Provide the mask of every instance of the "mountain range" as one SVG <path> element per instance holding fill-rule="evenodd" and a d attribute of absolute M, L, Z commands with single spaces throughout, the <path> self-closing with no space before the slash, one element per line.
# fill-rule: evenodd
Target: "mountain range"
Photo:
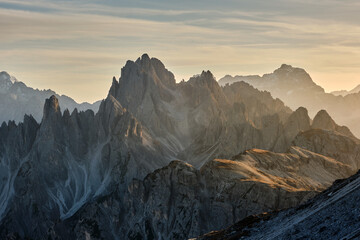
<path fill-rule="evenodd" d="M 100 104 L 98 112 L 65 109 L 57 96 L 53 95 L 45 100 L 41 122 L 26 114 L 22 122 L 4 122 L 0 128 L 0 234 L 3 239 L 186 239 L 229 226 L 252 215 L 299 206 L 328 188 L 337 179 L 351 177 L 359 168 L 360 141 L 347 127 L 338 125 L 326 110 L 319 110 L 311 120 L 306 108 L 300 107 L 293 111 L 279 99 L 274 99 L 269 92 L 259 90 L 244 81 L 220 86 L 210 71 L 204 71 L 185 82 L 176 83 L 174 76 L 161 61 L 144 54 L 135 61 L 127 61 L 118 79 L 114 77 L 107 97 Z"/>
<path fill-rule="evenodd" d="M 330 93 L 336 96 L 345 96 L 350 94 L 359 93 L 360 91 L 360 85 L 357 85 L 356 87 L 349 91 L 345 90 L 334 91 Z"/>
<path fill-rule="evenodd" d="M 46 99 L 53 95 L 57 97 L 64 110 L 67 109 L 72 112 L 76 108 L 81 111 L 84 111 L 90 109 L 96 112 L 98 109 L 101 101 L 98 101 L 92 104 L 84 103 L 79 104 L 69 97 L 62 95 L 61 96 L 50 90 L 42 90 L 34 89 L 25 85 L 23 82 L 19 81 L 14 77 L 3 71 L 4 72 L 0 72 L 0 123 L 11 121 L 19 122 L 23 121 L 25 115 L 32 115 L 37 122 L 41 121 L 43 114 L 43 109 L 42 107 Z"/>
<path fill-rule="evenodd" d="M 326 93 L 323 88 L 316 84 L 305 70 L 300 68 L 296 68 L 289 65 L 284 64 L 278 69 L 277 69 L 272 73 L 261 76 L 256 75 L 246 76 L 233 76 L 227 75 L 219 80 L 219 84 L 223 86 L 229 83 L 243 81 L 248 83 L 260 90 L 269 91 L 274 98 L 279 98 L 288 106 L 294 110 L 301 106 L 306 108 L 309 112 L 310 117 L 314 117 L 317 112 L 323 109 L 327 111 L 339 124 L 348 126 L 355 135 L 359 137 L 360 135 L 360 127 L 358 123 L 360 119 L 360 111 L 358 107 L 360 103 L 360 94 L 356 88 L 347 94 L 336 94 Z"/>

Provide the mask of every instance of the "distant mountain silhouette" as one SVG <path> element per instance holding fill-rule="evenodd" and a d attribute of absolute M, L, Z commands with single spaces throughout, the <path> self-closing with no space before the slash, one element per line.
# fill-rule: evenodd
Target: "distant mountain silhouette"
<path fill-rule="evenodd" d="M 293 110 L 302 106 L 306 108 L 309 112 L 310 117 L 314 117 L 316 113 L 322 109 L 326 110 L 334 119 L 334 120 L 342 125 L 348 126 L 355 135 L 359 137 L 360 135 L 360 125 L 358 124 L 360 120 L 360 92 L 354 93 L 359 88 L 355 88 L 353 94 L 349 94 L 345 96 L 336 96 L 330 93 L 325 93 L 324 89 L 313 82 L 309 74 L 303 69 L 293 67 L 289 65 L 283 64 L 280 68 L 269 74 L 265 74 L 262 76 L 250 75 L 252 76 L 236 76 L 234 77 L 227 75 L 219 80 L 219 84 L 223 86 L 227 84 L 242 81 L 246 82 L 260 90 L 269 91 L 273 97 L 280 99 Z"/>
<path fill-rule="evenodd" d="M 360 84 L 356 86 L 356 87 L 349 91 L 346 90 L 334 91 L 330 93 L 336 96 L 340 96 L 338 95 L 345 96 L 350 94 L 359 93 L 360 91 Z"/>
<path fill-rule="evenodd" d="M 97 112 L 101 101 L 98 101 L 92 104 L 86 103 L 77 103 L 69 97 L 64 95 L 57 95 L 53 90 L 39 90 L 28 87 L 22 82 L 11 76 L 6 72 L 0 72 L 0 124 L 5 121 L 5 122 L 12 121 L 19 122 L 23 121 L 24 115 L 32 115 L 37 122 L 40 122 L 43 114 L 43 104 L 46 99 L 53 95 L 57 97 L 63 110 L 67 109 L 72 112 L 76 108 L 79 110 L 84 111 L 90 109 Z"/>

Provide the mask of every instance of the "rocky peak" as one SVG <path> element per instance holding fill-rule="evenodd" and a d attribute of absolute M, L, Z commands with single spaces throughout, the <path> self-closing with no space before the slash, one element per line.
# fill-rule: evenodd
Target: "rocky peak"
<path fill-rule="evenodd" d="M 190 97 L 190 104 L 197 106 L 202 102 L 212 104 L 218 104 L 223 105 L 227 103 L 227 99 L 218 83 L 215 79 L 213 75 L 210 71 L 202 71 L 202 73 L 198 75 L 192 76 L 186 83 L 182 83 L 181 87 L 186 95 Z"/>
<path fill-rule="evenodd" d="M 310 117 L 308 116 L 308 112 L 306 108 L 302 107 L 299 107 L 296 111 L 291 114 L 287 120 L 284 127 L 285 136 L 288 142 L 290 143 L 295 137 L 299 132 L 306 131 L 310 129 L 311 128 L 310 123 Z"/>
<path fill-rule="evenodd" d="M 113 79 L 112 84 L 109 90 L 108 96 L 111 96 L 116 97 L 116 95 L 118 91 L 119 87 L 119 83 L 114 75 Z"/>
<path fill-rule="evenodd" d="M 344 135 L 351 138 L 351 139 L 356 141 L 356 142 L 360 143 L 360 140 L 355 137 L 349 129 L 348 127 L 344 126 L 340 126 L 335 123 L 335 122 L 328 113 L 324 110 L 320 110 L 316 115 L 313 121 L 312 126 L 313 129 L 320 129 L 332 131 L 335 131 Z"/>
<path fill-rule="evenodd" d="M 306 71 L 304 69 L 292 67 L 291 65 L 283 64 L 279 68 L 274 71 L 275 74 L 284 74 L 299 73 L 306 74 Z"/>
<path fill-rule="evenodd" d="M 326 110 L 320 110 L 316 115 L 314 118 L 312 125 L 312 128 L 317 129 L 331 130 L 335 130 L 336 128 L 336 124 L 329 114 L 328 114 Z"/>
<path fill-rule="evenodd" d="M 176 81 L 174 76 L 173 73 L 172 73 L 165 68 L 165 66 L 159 59 L 155 58 L 151 58 L 151 64 L 153 67 L 158 77 L 162 82 L 164 84 L 168 87 L 172 89 L 175 88 L 176 84 Z"/>
<path fill-rule="evenodd" d="M 221 88 L 213 75 L 210 71 L 202 71 L 202 73 L 198 75 L 191 77 L 187 83 L 191 85 L 196 88 L 203 90 L 207 89 L 211 94 L 214 94 L 216 99 L 222 96 L 219 95 L 222 95 L 222 91 Z"/>
<path fill-rule="evenodd" d="M 0 93 L 6 93 L 10 88 L 13 84 L 13 82 L 15 82 L 12 78 L 7 72 L 3 71 L 4 72 L 0 72 Z"/>
<path fill-rule="evenodd" d="M 126 108 L 136 114 L 140 105 L 145 104 L 154 97 L 158 98 L 162 101 L 170 102 L 173 98 L 172 94 L 170 90 L 176 88 L 176 82 L 173 74 L 167 70 L 160 60 L 153 58 L 150 59 L 148 55 L 144 54 L 141 58 L 138 58 L 135 62 L 131 61 L 127 61 L 126 65 L 122 68 L 120 80 L 118 83 L 114 77 L 112 86 L 108 94 L 111 95 L 116 99 Z"/>
<path fill-rule="evenodd" d="M 10 81 L 10 76 L 7 72 L 3 71 L 1 72 L 0 73 L 0 82 L 5 82 Z"/>
<path fill-rule="evenodd" d="M 218 85 L 215 79 L 215 78 L 212 73 L 208 70 L 209 71 L 202 71 L 202 73 L 194 76 L 189 79 L 189 83 L 191 83 L 197 85 L 205 85 L 210 86 L 216 84 L 214 85 Z"/>
<path fill-rule="evenodd" d="M 290 71 L 294 68 L 290 65 L 286 64 L 282 64 L 280 67 L 281 70 L 285 70 Z"/>
<path fill-rule="evenodd" d="M 276 78 L 282 82 L 292 84 L 303 84 L 298 87 L 312 87 L 318 89 L 323 92 L 325 91 L 319 86 L 315 84 L 310 76 L 304 69 L 300 68 L 293 67 L 290 65 L 282 64 L 280 68 L 276 69 L 273 74 L 274 74 Z M 268 77 L 272 75 L 270 74 L 266 74 L 263 76 L 267 76 Z"/>
<path fill-rule="evenodd" d="M 57 99 L 55 95 L 52 95 L 51 97 L 45 100 L 45 103 L 43 111 L 43 120 L 47 119 L 52 116 L 61 116 L 61 112 L 58 99 Z"/>
<path fill-rule="evenodd" d="M 288 120 L 293 122 L 297 122 L 299 127 L 299 130 L 306 130 L 310 129 L 310 117 L 309 117 L 307 109 L 303 107 L 299 107 L 296 111 L 291 114 Z"/>
<path fill-rule="evenodd" d="M 166 69 L 163 63 L 159 60 L 155 58 L 151 58 L 147 54 L 143 54 L 141 58 L 139 58 L 134 62 L 128 61 L 124 67 L 121 72 L 121 78 L 120 82 L 125 81 L 136 81 L 136 80 L 146 82 L 153 81 L 157 85 L 161 84 L 169 88 L 175 87 L 176 83 L 174 76 L 171 72 Z M 140 82 L 137 84 L 141 84 Z"/>
<path fill-rule="evenodd" d="M 151 60 L 147 53 L 144 53 L 142 56 L 137 59 L 135 63 L 142 65 L 148 65 L 150 64 L 150 60 Z"/>

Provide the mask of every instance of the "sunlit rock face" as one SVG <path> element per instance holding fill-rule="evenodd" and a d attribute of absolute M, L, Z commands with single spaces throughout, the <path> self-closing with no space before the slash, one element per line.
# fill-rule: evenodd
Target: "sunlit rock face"
<path fill-rule="evenodd" d="M 280 99 L 273 99 L 269 92 L 260 91 L 245 82 L 220 87 L 210 71 L 204 71 L 185 82 L 176 83 L 174 76 L 159 60 L 144 54 L 140 59 L 126 62 L 119 80 L 114 78 L 107 98 L 102 101 L 96 115 L 93 111 L 63 110 L 61 102 L 55 95 L 46 99 L 40 124 L 31 116 L 25 116 L 23 123 L 8 122 L 0 127 L 1 221 L 0 238 L 27 238 L 102 239 L 181 239 L 197 236 L 213 229 L 224 227 L 252 214 L 295 206 L 329 186 L 335 179 L 351 176 L 358 166 L 358 141 L 349 130 L 336 124 L 329 116 L 321 112 L 312 122 L 305 107 L 292 112 Z M 284 65 L 285 74 L 290 68 Z"/>

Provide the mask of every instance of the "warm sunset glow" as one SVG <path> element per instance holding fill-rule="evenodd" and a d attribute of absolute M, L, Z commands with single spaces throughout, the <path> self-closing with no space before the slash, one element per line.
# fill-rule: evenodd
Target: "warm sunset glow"
<path fill-rule="evenodd" d="M 284 63 L 306 69 L 316 82 L 328 91 L 353 88 L 360 83 L 360 14 L 360 3 L 354 0 L 344 1 L 331 0 L 315 1 L 282 0 L 270 1 L 227 1 L 220 3 L 216 1 L 181 1 L 177 2 L 149 1 L 20 1 L 0 0 L 0 47 L 1 53 L 0 70 L 7 71 L 30 86 L 41 89 L 49 88 L 72 97 L 76 100 L 93 102 L 106 96 L 113 75 L 119 76 L 121 68 L 127 59 L 135 59 L 145 52 L 162 60 L 179 81 L 207 69 L 211 70 L 218 79 L 227 74 L 236 75 L 257 74 L 261 75 L 272 71 Z"/>

